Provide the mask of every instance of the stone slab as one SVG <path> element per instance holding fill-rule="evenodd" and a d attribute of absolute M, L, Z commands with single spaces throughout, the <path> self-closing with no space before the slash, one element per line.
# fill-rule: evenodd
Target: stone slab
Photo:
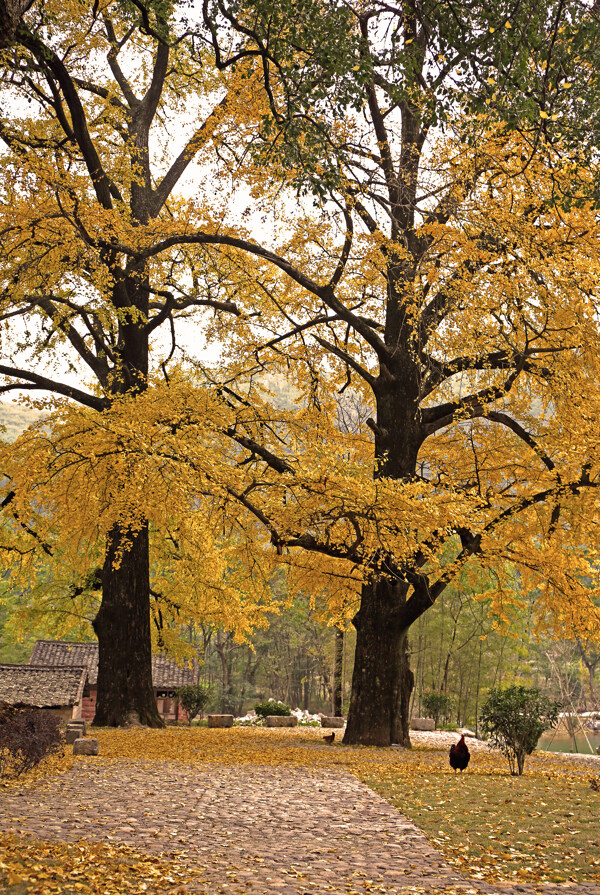
<path fill-rule="evenodd" d="M 321 726 L 324 728 L 343 728 L 345 725 L 345 720 L 343 717 L 331 716 L 321 716 Z"/>
<path fill-rule="evenodd" d="M 85 736 L 87 732 L 87 725 L 85 720 L 81 719 L 72 719 L 68 721 L 66 726 L 67 730 L 72 729 L 76 729 L 82 731 L 81 735 Z"/>
<path fill-rule="evenodd" d="M 471 730 L 467 728 L 458 728 L 456 732 L 458 735 L 462 735 L 466 738 L 477 738 L 477 734 Z"/>
<path fill-rule="evenodd" d="M 233 726 L 233 715 L 229 714 L 207 714 L 208 728 L 229 728 Z"/>
<path fill-rule="evenodd" d="M 421 731 L 435 731 L 435 723 L 434 719 L 430 718 L 412 718 L 410 721 L 410 725 L 411 729 Z"/>
<path fill-rule="evenodd" d="M 77 738 L 73 744 L 73 755 L 99 755 L 99 741 L 95 738 Z"/>
<path fill-rule="evenodd" d="M 294 716 L 266 716 L 266 727 L 281 728 L 296 727 L 298 724 L 298 719 Z"/>

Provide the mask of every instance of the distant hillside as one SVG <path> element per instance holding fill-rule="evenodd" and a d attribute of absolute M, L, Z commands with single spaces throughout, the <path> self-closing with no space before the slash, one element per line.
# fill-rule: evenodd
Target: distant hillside
<path fill-rule="evenodd" d="M 6 441 L 13 441 L 17 438 L 19 434 L 43 415 L 40 411 L 35 410 L 19 405 L 7 402 L 0 401 L 0 439 Z"/>

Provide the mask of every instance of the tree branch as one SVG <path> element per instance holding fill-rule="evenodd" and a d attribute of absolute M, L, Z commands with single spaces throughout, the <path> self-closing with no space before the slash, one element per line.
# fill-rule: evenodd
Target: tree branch
<path fill-rule="evenodd" d="M 0 393 L 20 389 L 36 388 L 65 396 L 83 405 L 101 412 L 107 408 L 108 404 L 106 400 L 84 392 L 76 387 L 55 381 L 30 371 L 15 368 L 0 364 L 0 374 L 13 378 L 19 378 L 26 381 L 0 386 Z"/>

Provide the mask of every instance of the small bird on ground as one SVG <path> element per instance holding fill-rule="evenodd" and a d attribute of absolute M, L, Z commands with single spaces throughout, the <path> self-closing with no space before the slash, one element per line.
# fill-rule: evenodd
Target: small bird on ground
<path fill-rule="evenodd" d="M 459 741 L 451 746 L 449 754 L 449 761 L 451 766 L 455 771 L 459 769 L 462 771 L 467 768 L 470 758 L 470 753 L 465 741 L 464 735 L 462 735 Z"/>
<path fill-rule="evenodd" d="M 334 743 L 335 737 L 335 732 L 331 732 L 333 733 L 323 736 L 323 740 L 328 744 L 330 745 Z"/>

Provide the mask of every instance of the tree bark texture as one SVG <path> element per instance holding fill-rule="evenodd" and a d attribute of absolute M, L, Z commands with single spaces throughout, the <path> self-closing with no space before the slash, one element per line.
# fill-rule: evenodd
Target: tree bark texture
<path fill-rule="evenodd" d="M 137 723 L 154 727 L 165 727 L 158 711 L 152 685 L 149 576 L 149 543 L 148 528 L 145 524 L 139 531 L 115 527 L 109 537 L 103 571 L 103 593 L 101 606 L 93 624 L 99 643 L 98 689 L 94 726 L 120 726 Z"/>
<path fill-rule="evenodd" d="M 357 633 L 357 639 L 350 708 L 344 743 L 384 746 L 394 743 L 410 747 L 410 700 L 414 684 L 414 676 L 410 668 L 408 645 L 408 630 L 420 613 L 407 610 L 408 582 L 400 576 L 391 556 L 376 566 L 362 590 L 360 608 L 354 620 Z M 418 373 L 415 364 L 407 352 L 398 351 L 392 370 L 383 370 L 375 389 L 377 404 L 377 423 L 375 430 L 376 477 L 387 477 L 408 481 L 414 478 L 419 450 L 424 438 L 419 418 Z"/>
<path fill-rule="evenodd" d="M 380 574 L 363 586 L 361 606 L 353 621 L 357 634 L 356 650 L 352 683 L 352 693 L 344 744 L 357 744 L 389 747 L 393 742 L 410 748 L 408 710 L 414 679 L 409 664 L 407 649 L 407 629 L 402 615 L 406 586 Z"/>

